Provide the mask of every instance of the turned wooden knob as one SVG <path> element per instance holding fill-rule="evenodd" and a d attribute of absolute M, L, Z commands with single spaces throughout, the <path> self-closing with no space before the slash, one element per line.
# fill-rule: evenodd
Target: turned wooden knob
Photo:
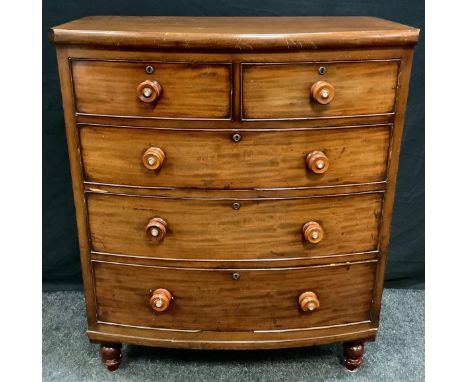
<path fill-rule="evenodd" d="M 168 309 L 169 306 L 172 299 L 172 295 L 171 294 L 168 290 L 160 288 L 152 292 L 150 299 L 150 305 L 153 310 L 157 312 L 162 312 Z"/>
<path fill-rule="evenodd" d="M 310 222 L 305 223 L 303 227 L 303 235 L 305 239 L 309 242 L 313 244 L 319 243 L 323 238 L 324 237 L 324 233 L 323 229 L 320 224 L 314 221 L 310 221 Z"/>
<path fill-rule="evenodd" d="M 167 224 L 162 218 L 157 217 L 152 219 L 148 222 L 148 223 L 146 227 L 146 232 L 148 237 L 153 240 L 158 241 L 160 241 L 165 237 Z"/>
<path fill-rule="evenodd" d="M 154 102 L 158 100 L 162 92 L 162 86 L 157 81 L 151 80 L 146 80 L 138 85 L 137 90 L 137 94 L 140 100 L 145 103 L 150 103 Z"/>
<path fill-rule="evenodd" d="M 299 304 L 301 308 L 304 312 L 310 312 L 315 310 L 319 308 L 320 304 L 319 300 L 316 294 L 315 293 L 310 291 L 306 291 L 299 296 Z"/>
<path fill-rule="evenodd" d="M 321 151 L 313 151 L 306 155 L 306 163 L 309 169 L 313 172 L 317 174 L 321 174 L 328 170 L 329 165 L 329 161 L 327 156 Z"/>
<path fill-rule="evenodd" d="M 318 81 L 312 85 L 311 90 L 311 95 L 313 99 L 317 102 L 321 104 L 328 104 L 334 99 L 335 93 L 334 86 L 329 83 L 325 81 Z"/>
<path fill-rule="evenodd" d="M 164 162 L 165 158 L 165 154 L 163 150 L 157 147 L 149 147 L 144 153 L 142 157 L 142 161 L 144 166 L 149 170 L 157 170 L 161 168 Z"/>

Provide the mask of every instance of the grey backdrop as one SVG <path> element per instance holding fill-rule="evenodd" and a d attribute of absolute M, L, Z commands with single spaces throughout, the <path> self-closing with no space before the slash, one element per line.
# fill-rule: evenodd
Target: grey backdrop
<path fill-rule="evenodd" d="M 69 166 L 67 155 L 63 115 L 54 46 L 47 40 L 47 32 L 50 27 L 78 18 L 91 15 L 176 15 L 199 16 L 249 16 L 312 15 L 361 15 L 376 16 L 418 27 L 422 30 L 419 43 L 416 48 L 412 74 L 398 180 L 389 258 L 386 276 L 386 286 L 399 287 L 424 287 L 424 28 L 424 0 L 341 0 L 337 1 L 277 0 L 241 0 L 225 2 L 214 0 L 160 0 L 156 1 L 100 0 L 43 0 L 43 181 L 43 280 L 45 289 L 72 289 L 81 287 L 81 280 L 78 245 Z"/>

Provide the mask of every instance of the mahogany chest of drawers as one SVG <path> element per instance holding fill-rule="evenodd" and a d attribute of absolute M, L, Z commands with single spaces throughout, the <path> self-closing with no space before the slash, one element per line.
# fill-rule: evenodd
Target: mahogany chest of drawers
<path fill-rule="evenodd" d="M 171 17 L 89 17 L 52 28 L 50 37 L 56 44 L 78 228 L 90 340 L 101 344 L 101 355 L 108 370 L 116 370 L 121 362 L 121 343 L 155 346 L 206 349 L 270 349 L 344 342 L 345 366 L 352 371 L 362 363 L 364 341 L 374 340 L 377 333 L 400 146 L 413 50 L 419 30 L 396 23 L 368 17 L 194 18 Z"/>

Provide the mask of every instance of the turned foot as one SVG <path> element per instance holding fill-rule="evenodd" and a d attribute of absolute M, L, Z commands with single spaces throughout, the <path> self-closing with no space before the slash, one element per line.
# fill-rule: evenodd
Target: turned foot
<path fill-rule="evenodd" d="M 119 368 L 121 361 L 122 355 L 121 350 L 122 344 L 101 344 L 100 350 L 102 361 L 109 371 L 115 371 Z"/>
<path fill-rule="evenodd" d="M 355 371 L 363 362 L 364 346 L 364 342 L 360 341 L 350 342 L 344 343 L 345 367 L 350 371 Z"/>

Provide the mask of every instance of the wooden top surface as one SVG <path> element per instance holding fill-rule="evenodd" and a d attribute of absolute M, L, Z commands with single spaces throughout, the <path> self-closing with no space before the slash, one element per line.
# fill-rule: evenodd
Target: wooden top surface
<path fill-rule="evenodd" d="M 418 40 L 419 29 L 373 17 L 210 17 L 108 16 L 94 16 L 80 19 L 51 28 L 50 39 L 57 44 L 74 44 L 98 46 L 154 48 L 165 49 L 198 49 L 209 50 L 216 49 L 239 50 L 269 49 L 290 50 L 311 50 L 321 48 L 406 45 L 414 45 Z"/>

